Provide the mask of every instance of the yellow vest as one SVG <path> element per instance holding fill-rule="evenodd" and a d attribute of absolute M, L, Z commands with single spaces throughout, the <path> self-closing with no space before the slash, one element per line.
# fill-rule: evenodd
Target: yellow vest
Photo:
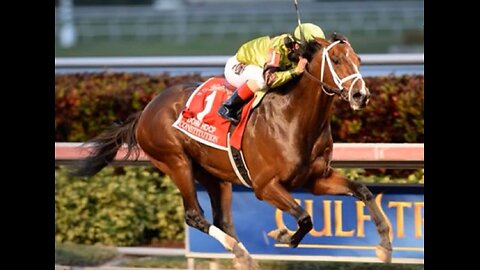
<path fill-rule="evenodd" d="M 290 34 L 283 34 L 271 38 L 267 36 L 260 37 L 249 41 L 241 46 L 237 52 L 236 57 L 238 61 L 245 64 L 254 65 L 264 68 L 270 66 L 278 67 L 278 71 L 274 73 L 276 78 L 268 86 L 271 88 L 277 87 L 285 83 L 291 79 L 295 73 L 294 70 L 298 63 L 288 60 L 288 50 L 285 44 L 285 38 Z"/>

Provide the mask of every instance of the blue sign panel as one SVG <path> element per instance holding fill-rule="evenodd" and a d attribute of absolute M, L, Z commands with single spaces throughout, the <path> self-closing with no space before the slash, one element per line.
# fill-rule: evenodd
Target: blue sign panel
<path fill-rule="evenodd" d="M 293 231 L 297 230 L 296 221 L 288 214 L 284 213 L 265 202 L 259 201 L 251 190 L 241 187 L 235 187 L 232 200 L 233 218 L 235 227 L 239 238 L 251 254 L 276 255 L 316 256 L 338 257 L 340 262 L 344 258 L 370 258 L 375 259 L 375 247 L 381 240 L 368 210 L 362 202 L 350 196 L 316 196 L 299 191 L 291 194 L 312 217 L 314 226 L 301 242 L 297 248 L 291 248 L 286 245 L 277 243 L 271 238 L 267 236 L 268 232 L 283 227 Z M 417 262 L 423 262 L 424 254 L 424 198 L 422 186 L 409 187 L 389 186 L 369 186 L 375 197 L 391 228 L 391 236 L 393 247 L 393 262 L 405 259 Z M 195 257 L 194 253 L 201 253 L 228 254 L 221 244 L 211 237 L 195 229 L 188 227 L 187 252 L 189 256 Z M 207 192 L 199 186 L 198 198 L 207 218 L 211 220 L 211 207 Z"/>

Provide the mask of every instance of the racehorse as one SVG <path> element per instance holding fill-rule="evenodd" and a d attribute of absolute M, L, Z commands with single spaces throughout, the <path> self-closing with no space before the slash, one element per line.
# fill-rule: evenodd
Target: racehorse
<path fill-rule="evenodd" d="M 368 102 L 370 94 L 359 71 L 360 59 L 344 36 L 334 33 L 330 40 L 319 38 L 302 45 L 302 55 L 309 60 L 304 74 L 277 89 L 270 90 L 258 107 L 252 111 L 243 136 L 243 154 L 251 176 L 252 189 L 256 197 L 293 216 L 297 220 L 298 230 L 290 235 L 286 229 L 278 229 L 268 234 L 278 241 L 295 248 L 313 227 L 311 216 L 295 201 L 290 192 L 297 188 L 303 188 L 315 195 L 351 195 L 365 203 L 375 224 L 381 240 L 376 249 L 377 258 L 385 262 L 391 262 L 392 245 L 389 236 L 389 226 L 374 200 L 374 196 L 364 184 L 349 179 L 330 166 L 333 144 L 330 123 L 334 98 L 338 96 L 350 104 L 353 110 L 362 109 Z M 194 140 L 172 127 L 196 86 L 189 84 L 181 84 L 170 87 L 157 96 L 140 112 L 133 114 L 123 123 L 109 129 L 90 141 L 94 143 L 93 150 L 78 169 L 76 175 L 92 176 L 111 162 L 124 143 L 128 148 L 127 157 L 141 149 L 158 169 L 170 176 L 178 188 L 182 196 L 187 224 L 217 239 L 224 247 L 235 255 L 235 259 L 249 269 L 258 268 L 245 247 L 238 239 L 234 227 L 231 210 L 232 184 L 241 184 L 230 163 L 227 152 L 210 147 Z M 206 220 L 196 195 L 195 180 L 205 187 L 210 197 L 213 216 L 213 224 Z"/>

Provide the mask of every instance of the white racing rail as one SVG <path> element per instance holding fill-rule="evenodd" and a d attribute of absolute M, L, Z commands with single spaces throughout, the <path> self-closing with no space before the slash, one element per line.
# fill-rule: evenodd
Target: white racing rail
<path fill-rule="evenodd" d="M 390 143 L 335 143 L 333 151 L 332 166 L 346 168 L 401 168 L 408 169 L 423 168 L 424 164 L 424 143 L 406 143 L 402 144 Z M 55 161 L 56 165 L 64 165 L 72 163 L 87 156 L 89 152 L 89 145 L 82 146 L 82 143 L 65 143 L 57 142 L 55 145 Z M 113 164 L 120 165 L 147 165 L 150 163 L 146 156 L 141 151 L 137 161 L 132 157 L 126 160 L 122 158 L 125 156 L 125 148 L 122 148 L 117 154 Z"/>
<path fill-rule="evenodd" d="M 184 67 L 223 67 L 230 56 L 164 56 L 158 57 L 148 56 L 146 57 L 65 57 L 55 58 L 55 68 L 93 68 L 146 67 L 169 67 L 173 68 Z M 424 65 L 424 54 L 361 54 L 362 65 Z"/>

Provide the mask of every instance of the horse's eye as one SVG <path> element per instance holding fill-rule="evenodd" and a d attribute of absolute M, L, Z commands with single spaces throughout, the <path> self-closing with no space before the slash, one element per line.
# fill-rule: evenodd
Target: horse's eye
<path fill-rule="evenodd" d="M 339 62 L 339 58 L 334 56 L 334 57 L 331 58 L 332 62 L 336 65 L 338 65 L 340 61 Z"/>

